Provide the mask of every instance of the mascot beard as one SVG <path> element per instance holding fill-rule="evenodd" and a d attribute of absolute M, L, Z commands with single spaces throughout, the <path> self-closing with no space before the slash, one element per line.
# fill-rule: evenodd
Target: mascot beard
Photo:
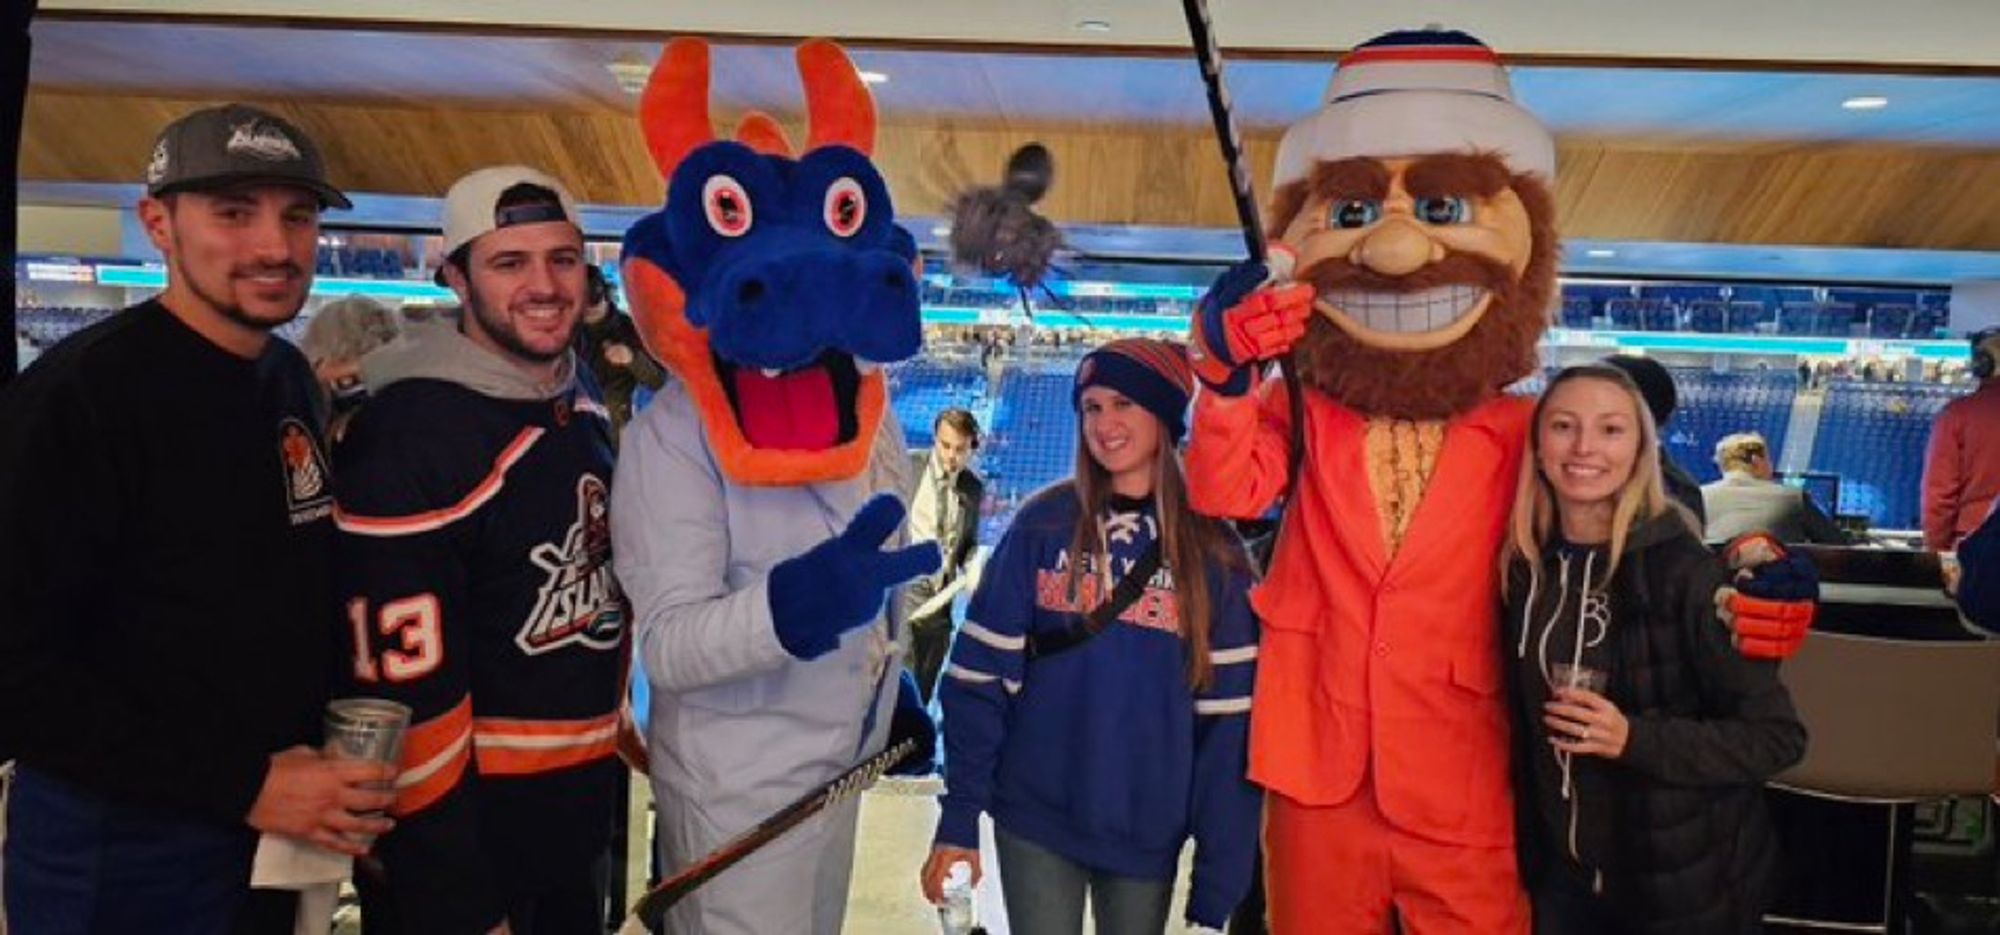
<path fill-rule="evenodd" d="M 1343 256 L 1328 257 L 1299 270 L 1299 280 L 1315 286 L 1317 312 L 1294 352 L 1302 382 L 1366 416 L 1413 420 L 1440 420 L 1468 411 L 1538 368 L 1537 343 L 1549 324 L 1559 252 L 1553 200 L 1543 183 L 1527 175 L 1508 175 L 1497 157 L 1478 157 L 1479 172 L 1467 173 L 1466 190 L 1490 189 L 1493 183 L 1479 184 L 1477 176 L 1497 172 L 1524 206 L 1532 234 L 1527 263 L 1519 275 L 1502 261 L 1474 253 L 1448 250 L 1442 258 L 1403 276 L 1386 276 Z M 1355 334 L 1334 318 L 1338 296 L 1365 293 L 1405 295 L 1452 285 L 1485 290 L 1491 298 L 1473 326 L 1451 343 L 1422 351 L 1379 346 Z M 1308 205 L 1308 183 L 1297 181 L 1279 193 L 1273 235 L 1286 230 Z"/>

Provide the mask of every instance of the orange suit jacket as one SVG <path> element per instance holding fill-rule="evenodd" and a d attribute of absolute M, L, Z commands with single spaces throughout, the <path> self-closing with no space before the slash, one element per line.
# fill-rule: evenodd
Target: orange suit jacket
<path fill-rule="evenodd" d="M 1251 779 L 1306 806 L 1334 806 L 1350 801 L 1372 772 L 1375 802 L 1388 822 L 1407 832 L 1444 843 L 1496 847 L 1514 843 L 1508 719 L 1504 704 L 1497 561 L 1534 403 L 1501 396 L 1449 421 L 1435 469 L 1400 549 L 1389 555 L 1364 454 L 1366 419 L 1316 391 L 1306 391 L 1307 446 L 1297 502 L 1280 534 L 1270 575 L 1251 597 L 1264 626 L 1251 729 Z M 1205 392 L 1199 401 L 1188 459 L 1191 498 L 1197 510 L 1217 516 L 1248 518 L 1267 513 L 1286 483 L 1290 417 L 1284 387 L 1273 379 L 1258 394 L 1232 398 Z"/>

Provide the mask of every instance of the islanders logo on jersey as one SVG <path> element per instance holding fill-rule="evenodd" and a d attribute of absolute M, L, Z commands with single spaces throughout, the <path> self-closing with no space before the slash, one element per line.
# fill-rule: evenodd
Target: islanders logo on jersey
<path fill-rule="evenodd" d="M 318 443 L 300 420 L 288 417 L 281 420 L 279 430 L 279 453 L 285 476 L 285 489 L 291 525 L 298 526 L 321 519 L 331 514 L 333 501 L 329 487 L 326 463 Z"/>
<path fill-rule="evenodd" d="M 568 529 L 561 544 L 543 543 L 532 548 L 529 559 L 548 576 L 539 590 L 533 610 L 514 641 L 525 654 L 538 655 L 574 643 L 597 649 L 615 649 L 622 643 L 627 614 L 613 575 L 608 510 L 608 491 L 603 481 L 593 474 L 584 474 L 577 482 L 577 520 Z"/>

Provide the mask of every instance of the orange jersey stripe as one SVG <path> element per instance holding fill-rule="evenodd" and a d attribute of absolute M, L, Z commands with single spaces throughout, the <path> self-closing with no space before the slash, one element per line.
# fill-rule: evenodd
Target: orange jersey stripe
<path fill-rule="evenodd" d="M 618 715 L 614 712 L 597 718 L 572 721 L 559 721 L 482 718 L 476 720 L 473 731 L 476 760 L 481 775 L 531 775 L 572 767 L 600 759 L 615 752 L 618 727 Z"/>
<path fill-rule="evenodd" d="M 507 471 L 523 457 L 545 431 L 539 427 L 530 427 L 522 430 L 496 458 L 493 469 L 485 479 L 456 504 L 448 507 L 405 516 L 383 517 L 364 516 L 348 512 L 336 502 L 334 514 L 337 527 L 342 531 L 360 535 L 387 537 L 416 534 L 441 528 L 469 515 L 497 495 L 503 486 Z"/>
<path fill-rule="evenodd" d="M 392 815 L 403 816 L 422 810 L 442 798 L 458 784 L 468 762 L 472 739 L 471 703 L 468 696 L 446 713 L 412 727 L 406 737 L 400 774 L 396 782 L 397 798 L 391 809 Z"/>

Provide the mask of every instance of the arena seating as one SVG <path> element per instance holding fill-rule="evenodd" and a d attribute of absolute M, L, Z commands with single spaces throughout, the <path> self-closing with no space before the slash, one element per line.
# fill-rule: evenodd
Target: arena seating
<path fill-rule="evenodd" d="M 394 279 L 404 277 L 406 269 L 403 256 L 395 250 L 345 246 L 337 248 L 321 245 L 316 254 L 316 275 L 329 277 Z"/>
<path fill-rule="evenodd" d="M 1705 370 L 1674 369 L 1680 405 L 1664 430 L 1668 455 L 1704 484 L 1719 479 L 1720 473 L 1713 460 L 1715 442 L 1730 434 L 1754 430 L 1764 436 L 1775 453 L 1782 452 L 1797 384 L 1797 375 L 1789 371 L 1711 373 Z"/>
<path fill-rule="evenodd" d="M 27 307 L 16 310 L 16 329 L 37 346 L 46 348 L 75 332 L 108 316 L 112 312 L 108 309 L 76 307 Z"/>
<path fill-rule="evenodd" d="M 1920 527 L 1922 461 L 1931 425 L 1946 403 L 1965 391 L 1964 387 L 1923 384 L 1844 381 L 1831 384 L 1820 422 L 1810 469 L 1840 474 L 1842 512 L 1868 514 L 1875 526 L 1908 529 Z"/>
<path fill-rule="evenodd" d="M 934 414 L 954 405 L 979 411 L 988 425 L 981 466 L 989 478 L 989 532 L 996 534 L 1024 498 L 1073 470 L 1075 421 L 1067 397 L 1078 348 L 1054 349 L 1039 342 L 1008 362 L 998 393 L 991 393 L 974 346 L 930 348 L 925 357 L 888 368 L 892 403 L 912 449 L 929 446 Z M 1948 333 L 1944 292 L 1891 289 L 1566 282 L 1558 320 L 1570 329 L 1606 328 L 1646 332 L 1751 333 L 1890 339 L 1935 338 Z M 1826 401 L 1809 468 L 1843 476 L 1842 510 L 1868 514 L 1876 527 L 1910 528 L 1917 524 L 1921 454 L 1934 414 L 1960 387 L 1836 381 Z M 1782 459 L 1798 376 L 1789 370 L 1715 373 L 1704 369 L 1676 370 L 1682 405 L 1664 432 L 1668 453 L 1704 483 L 1718 476 L 1711 456 L 1716 439 L 1736 431 L 1761 431 Z M 34 347 L 45 348 L 112 312 L 99 308 L 44 306 L 19 309 L 18 332 Z M 321 275 L 394 277 L 408 273 L 395 251 L 348 247 L 319 253 Z M 1180 299 L 1072 295 L 1062 302 L 1079 313 L 1152 314 L 1183 321 L 1190 303 Z M 1020 297 L 992 283 L 944 284 L 931 279 L 922 287 L 925 304 L 988 308 L 1013 307 Z M 1526 395 L 1540 391 L 1546 375 L 1535 374 L 1509 390 Z M 308 320 L 303 316 L 278 331 L 296 342 Z"/>
<path fill-rule="evenodd" d="M 950 408 L 974 408 L 986 392 L 985 377 L 973 360 L 938 356 L 913 359 L 885 368 L 892 406 L 903 427 L 907 443 L 912 448 L 926 448 L 932 444 L 934 423 L 937 413 Z"/>

